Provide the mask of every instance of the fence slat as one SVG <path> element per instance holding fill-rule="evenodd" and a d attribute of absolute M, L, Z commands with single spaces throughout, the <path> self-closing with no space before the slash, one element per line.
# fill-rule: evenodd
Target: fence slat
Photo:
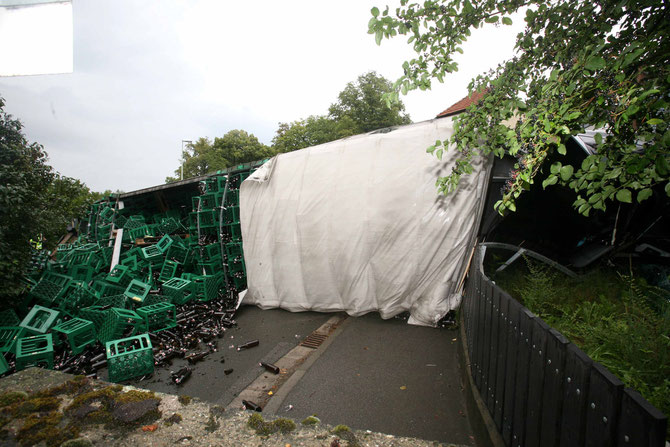
<path fill-rule="evenodd" d="M 489 403 L 490 389 L 489 378 L 490 358 L 492 307 L 492 285 L 489 281 L 485 281 L 483 289 L 485 298 L 484 301 L 484 340 L 482 356 L 482 380 L 480 389 L 480 393 L 485 405 L 490 408 Z"/>
<path fill-rule="evenodd" d="M 521 446 L 525 444 L 526 410 L 528 394 L 528 384 L 532 334 L 532 321 L 535 317 L 527 308 L 522 307 L 519 314 L 519 339 L 517 357 L 517 373 L 515 394 L 513 432 L 512 441 L 514 446 Z"/>
<path fill-rule="evenodd" d="M 495 400 L 496 380 L 499 340 L 498 333 L 498 329 L 500 322 L 500 293 L 492 284 L 491 289 L 491 319 L 490 342 L 489 358 L 488 379 L 488 406 L 490 415 L 494 416 L 496 402 Z"/>
<path fill-rule="evenodd" d="M 618 415 L 623 387 L 623 383 L 603 366 L 598 363 L 594 363 L 591 372 L 587 409 L 586 422 L 585 443 L 586 447 L 607 446 L 614 445 Z"/>
<path fill-rule="evenodd" d="M 566 352 L 569 341 L 559 332 L 554 329 L 550 329 L 547 340 L 546 348 L 545 379 L 543 390 L 543 405 L 541 417 L 541 434 L 540 445 L 550 447 L 558 447 L 560 440 L 560 433 L 563 397 L 563 393 Z"/>
<path fill-rule="evenodd" d="M 477 388 L 481 390 L 481 362 L 483 347 L 483 311 L 484 307 L 483 302 L 483 295 L 482 288 L 484 281 L 481 274 L 478 272 L 476 284 L 475 302 L 474 325 L 475 343 L 473 361 L 473 375 Z"/>
<path fill-rule="evenodd" d="M 502 431 L 503 439 L 506 445 L 511 446 L 512 438 L 512 431 L 514 416 L 514 406 L 516 391 L 517 354 L 519 341 L 519 315 L 521 306 L 516 300 L 510 299 L 508 313 L 507 352 L 505 390 L 503 408 L 503 416 Z"/>
<path fill-rule="evenodd" d="M 505 390 L 506 365 L 507 357 L 507 353 L 508 317 L 509 302 L 512 298 L 507 293 L 503 292 L 500 288 L 496 287 L 494 293 L 498 294 L 499 302 L 499 315 L 498 336 L 497 366 L 495 386 L 495 406 L 493 418 L 499 432 L 502 432 L 503 406 Z"/>
<path fill-rule="evenodd" d="M 545 378 L 545 368 L 546 346 L 548 335 L 550 328 L 545 322 L 536 317 L 532 322 L 531 354 L 530 359 L 528 387 L 528 401 L 527 408 L 525 440 L 524 445 L 528 447 L 533 447 L 540 446 L 540 430 L 541 416 L 543 405 L 543 390 Z"/>
<path fill-rule="evenodd" d="M 569 344 L 566 357 L 564 391 L 560 447 L 580 447 L 584 445 L 585 422 L 586 407 L 592 360 L 582 351 L 573 344 Z"/>
<path fill-rule="evenodd" d="M 616 445 L 622 447 L 661 447 L 665 446 L 665 439 L 668 421 L 666 416 L 648 402 L 637 392 L 631 389 L 625 388 L 622 394 L 620 416 L 618 426 L 617 441 Z"/>

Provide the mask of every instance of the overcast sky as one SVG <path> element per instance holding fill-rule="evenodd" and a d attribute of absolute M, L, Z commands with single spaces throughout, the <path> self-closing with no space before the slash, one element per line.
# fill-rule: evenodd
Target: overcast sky
<path fill-rule="evenodd" d="M 347 82 L 372 69 L 393 81 L 402 73 L 401 63 L 414 55 L 405 38 L 396 38 L 377 47 L 367 28 L 371 7 L 388 4 L 383 0 L 279 1 L 94 1 L 73 0 L 74 74 L 0 77 L 0 94 L 6 101 L 5 110 L 21 120 L 28 139 L 44 145 L 53 167 L 62 174 L 80 179 L 93 190 L 134 190 L 162 183 L 178 167 L 182 140 L 221 136 L 233 129 L 243 129 L 257 136 L 264 144 L 270 144 L 279 122 L 288 122 L 316 114 L 325 114 Z M 511 56 L 514 39 L 522 20 L 516 18 L 514 27 L 488 28 L 474 32 L 460 59 L 460 71 L 428 92 L 413 92 L 403 99 L 413 122 L 430 119 L 466 94 L 469 79 Z"/>

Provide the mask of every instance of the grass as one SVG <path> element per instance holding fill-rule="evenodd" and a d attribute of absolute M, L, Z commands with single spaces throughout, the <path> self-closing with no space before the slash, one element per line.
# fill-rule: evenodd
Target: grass
<path fill-rule="evenodd" d="M 670 413 L 670 291 L 651 285 L 630 266 L 608 267 L 599 267 L 575 279 L 533 260 L 520 260 L 502 272 L 493 275 L 496 267 L 508 257 L 510 253 L 502 253 L 498 259 L 495 252 L 486 255 L 485 270 L 490 278 L 548 324 L 562 333 L 593 359 L 606 367 L 628 386 L 635 389 L 653 405 L 666 414 Z"/>

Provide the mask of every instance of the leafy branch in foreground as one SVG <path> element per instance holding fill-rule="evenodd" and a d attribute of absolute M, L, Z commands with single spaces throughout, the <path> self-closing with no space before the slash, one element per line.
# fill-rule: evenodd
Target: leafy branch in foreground
<path fill-rule="evenodd" d="M 642 202 L 656 192 L 670 193 L 669 144 L 670 26 L 667 3 L 649 0 L 598 1 L 517 1 L 426 0 L 422 4 L 401 0 L 393 16 L 388 7 L 382 12 L 374 7 L 368 28 L 379 44 L 384 39 L 406 34 L 418 56 L 403 64 L 404 74 L 396 82 L 388 100 L 392 101 L 412 90 L 430 88 L 433 79 L 443 82 L 446 75 L 459 69 L 453 58 L 472 31 L 487 23 L 510 25 L 514 13 L 525 10 L 525 30 L 517 35 L 515 56 L 495 69 L 476 77 L 469 85 L 470 93 L 485 91 L 483 99 L 455 118 L 455 133 L 448 139 L 426 149 L 440 158 L 447 149 L 459 150 L 463 155 L 450 174 L 437 180 L 437 189 L 445 195 L 456 188 L 462 175 L 471 173 L 473 156 L 493 154 L 500 157 L 508 153 L 518 158 L 513 177 L 496 207 L 499 212 L 515 211 L 515 200 L 539 178 L 545 188 L 557 184 L 568 186 L 577 194 L 573 206 L 585 216 L 593 209 L 605 210 L 608 202 Z M 603 133 L 596 134 L 597 154 L 588 156 L 580 166 L 557 162 L 546 170 L 542 163 L 553 153 L 565 155 L 567 138 L 588 129 L 603 129 Z"/>

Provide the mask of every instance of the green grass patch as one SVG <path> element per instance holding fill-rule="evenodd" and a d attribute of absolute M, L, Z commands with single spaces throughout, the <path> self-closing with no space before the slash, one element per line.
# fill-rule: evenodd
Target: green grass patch
<path fill-rule="evenodd" d="M 666 414 L 670 414 L 670 294 L 666 289 L 651 285 L 630 266 L 596 268 L 576 279 L 570 278 L 558 271 L 531 259 L 519 260 L 502 272 L 494 273 L 496 268 L 509 257 L 510 252 L 500 253 L 499 258 L 494 251 L 486 255 L 485 270 L 490 278 L 548 324 L 558 330 L 593 359 L 603 365 L 623 381 L 626 386 L 636 389 L 653 405 Z"/>

